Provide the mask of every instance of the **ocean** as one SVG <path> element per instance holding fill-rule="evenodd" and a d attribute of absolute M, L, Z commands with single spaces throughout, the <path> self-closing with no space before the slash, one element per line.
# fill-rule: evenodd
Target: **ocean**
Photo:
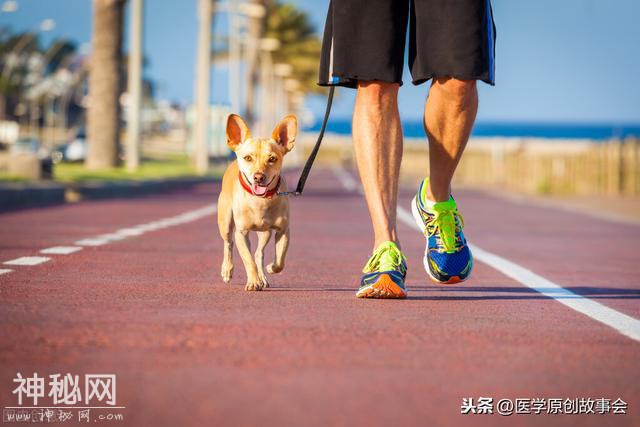
<path fill-rule="evenodd" d="M 523 137 L 561 139 L 588 139 L 596 141 L 602 141 L 632 137 L 640 137 L 640 124 L 590 124 L 511 123 L 500 123 L 478 122 L 473 128 L 472 136 L 479 137 Z M 327 132 L 345 135 L 351 134 L 351 124 L 350 120 L 330 118 L 327 127 Z M 420 138 L 425 137 L 422 121 L 405 121 L 403 124 L 404 136 L 409 138 L 413 137 Z M 303 130 L 310 132 L 318 132 L 322 123 L 317 123 Z"/>

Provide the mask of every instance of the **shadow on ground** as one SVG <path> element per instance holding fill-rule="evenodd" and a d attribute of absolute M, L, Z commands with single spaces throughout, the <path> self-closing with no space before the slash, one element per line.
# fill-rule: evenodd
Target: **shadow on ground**
<path fill-rule="evenodd" d="M 533 289 L 525 287 L 510 287 L 472 286 L 467 287 L 457 286 L 413 286 L 409 285 L 409 294 L 408 299 L 419 300 L 513 300 L 546 299 L 550 298 Z M 553 295 L 556 299 L 570 299 L 584 297 L 595 299 L 640 299 L 640 289 L 594 287 L 584 286 L 567 286 L 562 289 L 548 288 L 541 288 L 541 290 Z M 268 291 L 283 292 L 341 292 L 356 293 L 356 288 L 298 287 L 272 287 Z M 414 295 L 411 291 L 422 293 L 428 293 L 428 295 Z M 567 290 L 576 295 L 567 294 Z M 444 293 L 448 295 L 437 295 Z"/>

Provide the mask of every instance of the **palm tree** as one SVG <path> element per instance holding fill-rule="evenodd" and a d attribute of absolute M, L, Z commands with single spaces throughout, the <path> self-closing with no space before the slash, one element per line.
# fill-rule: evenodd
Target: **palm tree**
<path fill-rule="evenodd" d="M 122 46 L 123 12 L 126 0 L 93 0 L 93 10 L 92 51 L 89 69 L 89 102 L 87 116 L 88 149 L 86 163 L 86 167 L 90 169 L 106 169 L 116 166 L 119 136 L 119 99 L 122 87 L 121 82 L 122 58 L 121 50 Z"/>

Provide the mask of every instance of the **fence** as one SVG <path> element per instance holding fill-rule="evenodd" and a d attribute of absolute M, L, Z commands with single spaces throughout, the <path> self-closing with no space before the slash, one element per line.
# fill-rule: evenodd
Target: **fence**
<path fill-rule="evenodd" d="M 586 195 L 640 195 L 640 187 L 639 144 L 637 140 L 629 139 L 624 141 L 613 141 L 602 143 L 589 142 L 573 144 L 569 142 L 532 142 L 523 141 L 510 146 L 503 143 L 494 144 L 484 149 L 481 142 L 472 148 L 465 154 L 455 179 L 455 183 L 502 187 L 525 193 Z"/>
<path fill-rule="evenodd" d="M 606 142 L 509 138 L 475 138 L 470 141 L 454 178 L 454 185 L 502 188 L 529 194 L 619 195 L 640 196 L 640 141 L 636 139 L 617 140 Z M 406 140 L 404 148 L 404 154 L 401 172 L 401 181 L 413 183 L 428 173 L 428 151 L 426 140 Z M 318 157 L 318 164 L 333 165 L 340 163 L 354 164 L 351 137 L 328 135 Z M 299 149 L 307 156 L 312 146 L 313 135 L 306 135 L 300 139 Z"/>

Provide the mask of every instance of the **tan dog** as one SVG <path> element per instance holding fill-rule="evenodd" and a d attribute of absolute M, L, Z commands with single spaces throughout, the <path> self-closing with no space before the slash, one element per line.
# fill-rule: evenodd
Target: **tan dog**
<path fill-rule="evenodd" d="M 238 115 L 232 114 L 227 119 L 226 135 L 228 146 L 235 152 L 237 159 L 230 164 L 223 177 L 222 188 L 218 201 L 218 223 L 221 236 L 224 242 L 224 252 L 221 273 L 223 281 L 227 283 L 231 280 L 233 271 L 232 254 L 234 237 L 247 274 L 246 290 L 261 290 L 269 285 L 263 269 L 263 251 L 275 229 L 275 261 L 267 266 L 268 273 L 279 273 L 283 270 L 289 239 L 289 205 L 287 197 L 278 195 L 277 191 L 286 191 L 286 183 L 281 173 L 284 156 L 293 148 L 297 131 L 297 119 L 292 115 L 285 117 L 274 129 L 271 138 L 251 138 L 248 127 Z M 250 230 L 258 233 L 258 244 L 254 258 L 251 253 L 249 235 Z"/>

